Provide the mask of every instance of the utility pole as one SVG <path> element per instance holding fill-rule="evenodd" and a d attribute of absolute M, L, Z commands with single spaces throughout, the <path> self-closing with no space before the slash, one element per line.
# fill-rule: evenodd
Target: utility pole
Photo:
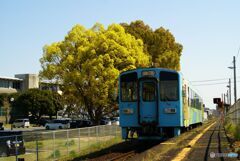
<path fill-rule="evenodd" d="M 227 90 L 226 95 L 226 104 L 229 104 L 229 90 Z"/>
<path fill-rule="evenodd" d="M 233 63 L 234 77 L 234 101 L 235 105 L 234 103 L 235 109 L 235 119 L 234 122 L 235 120 L 237 124 L 238 122 L 238 118 L 237 103 L 237 96 L 236 81 L 236 64 L 235 55 L 233 58 Z"/>
<path fill-rule="evenodd" d="M 229 107 L 229 90 L 227 90 L 226 95 L 226 102 L 225 115 L 228 111 Z"/>
<path fill-rule="evenodd" d="M 231 107 L 231 79 L 229 79 L 229 98 L 230 102 L 229 103 Z"/>
<path fill-rule="evenodd" d="M 234 121 L 235 120 L 237 120 L 238 123 L 238 117 L 237 104 L 236 106 L 237 100 L 237 94 L 236 79 L 236 60 L 234 55 L 233 57 L 233 67 L 229 67 L 227 68 L 233 69 L 234 73 L 234 105 L 235 111 L 234 109 L 235 113 L 234 111 L 235 115 Z"/>
<path fill-rule="evenodd" d="M 235 55 L 233 58 L 233 63 L 234 77 L 234 102 L 236 105 L 237 99 L 237 95 L 236 82 L 236 64 Z"/>
<path fill-rule="evenodd" d="M 222 92 L 221 98 L 223 105 L 224 103 L 224 99 L 223 94 Z"/>
<path fill-rule="evenodd" d="M 224 98 L 223 96 L 224 100 L 223 98 L 224 101 L 223 102 L 225 106 L 226 102 L 226 94 L 224 92 Z"/>

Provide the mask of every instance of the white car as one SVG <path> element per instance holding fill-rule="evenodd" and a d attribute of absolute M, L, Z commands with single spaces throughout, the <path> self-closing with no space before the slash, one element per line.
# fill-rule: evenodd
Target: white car
<path fill-rule="evenodd" d="M 113 126 L 114 125 L 119 125 L 119 117 L 114 117 L 111 122 Z"/>
<path fill-rule="evenodd" d="M 45 124 L 45 127 L 47 130 L 52 129 L 66 129 L 70 128 L 70 124 L 69 120 L 52 120 L 54 121 Z"/>
<path fill-rule="evenodd" d="M 21 127 L 25 128 L 25 127 L 29 128 L 30 126 L 30 124 L 29 119 L 17 119 L 13 122 L 12 126 L 13 128 L 17 128 Z"/>
<path fill-rule="evenodd" d="M 100 122 L 101 125 L 111 125 L 111 120 L 108 118 L 102 118 Z"/>

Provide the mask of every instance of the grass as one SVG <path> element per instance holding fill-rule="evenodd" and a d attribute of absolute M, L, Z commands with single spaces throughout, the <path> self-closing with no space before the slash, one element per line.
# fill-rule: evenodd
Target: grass
<path fill-rule="evenodd" d="M 224 121 L 224 125 L 226 132 L 231 136 L 229 137 L 233 137 L 236 141 L 240 141 L 240 125 L 237 125 L 232 122 L 229 118 L 226 118 L 225 123 Z"/>
<path fill-rule="evenodd" d="M 83 136 L 79 138 L 69 138 L 69 141 L 65 138 L 57 138 L 54 140 L 51 138 L 45 138 L 44 140 L 40 140 L 38 141 L 38 145 L 39 153 L 38 154 L 39 160 L 44 160 L 44 161 L 56 159 L 59 160 L 70 160 L 77 157 L 81 157 L 82 156 L 115 144 L 121 141 L 120 136 L 110 135 L 106 136 L 101 136 L 97 137 L 93 136 L 87 137 L 88 136 Z M 25 145 L 27 152 L 27 153 L 23 155 L 19 155 L 18 158 L 23 158 L 26 160 L 24 161 L 29 161 L 36 160 L 37 156 L 36 151 L 36 141 L 32 141 L 26 142 L 25 140 Z M 12 156 L 8 157 L 0 157 L 0 161 L 10 161 L 15 160 L 15 156 Z M 80 147 L 79 145 L 80 142 Z"/>
<path fill-rule="evenodd" d="M 237 125 L 233 123 L 230 119 L 231 118 L 226 118 L 224 124 L 225 129 L 228 137 L 231 143 L 231 147 L 233 151 L 238 153 L 239 155 L 240 153 L 240 126 L 239 124 Z"/>
<path fill-rule="evenodd" d="M 69 155 L 71 156 L 60 159 L 60 161 L 64 161 L 68 160 L 68 161 L 76 159 L 79 160 L 85 160 L 87 159 L 86 156 L 91 157 L 91 153 L 92 154 L 95 152 L 101 151 L 101 150 L 109 147 L 116 144 L 121 142 L 123 141 L 119 135 L 118 137 L 110 139 L 106 141 L 104 141 L 98 144 L 93 144 L 87 148 L 83 150 L 79 153 L 78 154 L 76 153 L 73 155 Z"/>

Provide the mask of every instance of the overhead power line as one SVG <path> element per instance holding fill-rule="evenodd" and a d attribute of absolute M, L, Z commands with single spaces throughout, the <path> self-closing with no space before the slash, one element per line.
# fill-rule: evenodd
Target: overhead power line
<path fill-rule="evenodd" d="M 193 85 L 196 86 L 202 86 L 215 85 L 226 84 L 226 85 L 230 83 L 228 82 L 220 82 L 218 83 L 211 83 L 197 84 Z M 240 82 L 240 81 L 236 81 L 239 82 Z M 233 83 L 232 81 L 231 84 Z"/>
<path fill-rule="evenodd" d="M 197 84 L 193 86 L 202 86 L 215 85 L 223 84 L 227 84 L 229 82 L 222 82 L 220 83 L 216 83 L 202 84 Z"/>
<path fill-rule="evenodd" d="M 191 81 L 191 83 L 198 82 L 206 82 L 217 81 L 224 80 L 228 80 L 230 78 L 220 78 L 222 79 L 217 79 L 203 80 L 195 81 Z"/>
<path fill-rule="evenodd" d="M 225 80 L 229 80 L 229 78 L 218 78 L 220 79 L 216 79 L 202 80 L 190 81 L 191 83 L 204 82 L 212 82 Z M 240 76 L 236 77 L 239 78 L 240 78 Z M 232 77 L 231 79 L 233 79 Z"/>

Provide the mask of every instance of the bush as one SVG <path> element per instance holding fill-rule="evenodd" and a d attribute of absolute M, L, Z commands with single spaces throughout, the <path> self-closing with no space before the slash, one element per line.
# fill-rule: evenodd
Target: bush
<path fill-rule="evenodd" d="M 235 139 L 239 141 L 240 139 L 240 125 L 236 125 L 228 118 L 227 117 L 224 123 L 224 126 L 227 132 L 228 133 L 234 137 L 234 139 Z"/>
<path fill-rule="evenodd" d="M 71 153 L 69 153 L 71 157 L 76 157 L 77 155 L 77 153 L 73 150 L 71 151 L 69 152 Z"/>
<path fill-rule="evenodd" d="M 235 126 L 234 137 L 236 140 L 240 141 L 240 125 L 236 125 L 238 126 Z"/>
<path fill-rule="evenodd" d="M 55 158 L 59 158 L 61 155 L 59 150 L 55 150 L 49 157 L 50 158 L 54 158 L 54 154 L 55 154 Z"/>
<path fill-rule="evenodd" d="M 69 140 L 71 141 L 67 141 L 65 144 L 65 146 L 70 146 L 75 145 L 75 141 L 73 140 Z"/>

